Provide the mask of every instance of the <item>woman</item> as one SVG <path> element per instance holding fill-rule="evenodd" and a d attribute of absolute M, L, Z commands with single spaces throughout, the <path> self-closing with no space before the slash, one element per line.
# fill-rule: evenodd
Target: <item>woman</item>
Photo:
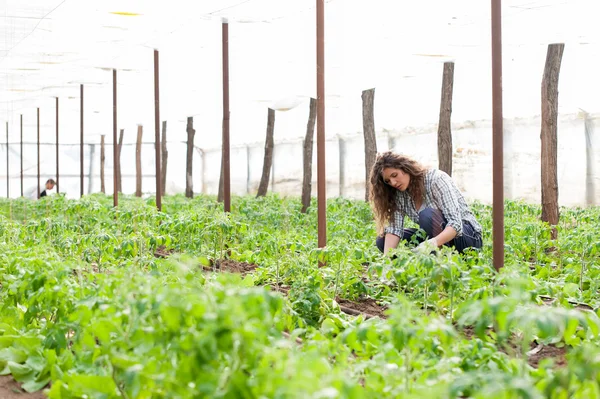
<path fill-rule="evenodd" d="M 386 254 L 389 250 L 398 246 L 400 240 L 404 239 L 410 242 L 417 229 L 404 228 L 404 217 L 407 216 L 419 225 L 425 232 L 428 240 L 415 236 L 421 250 L 429 251 L 443 245 L 454 247 L 461 253 L 468 247 L 482 248 L 481 227 L 470 210 L 464 198 L 451 178 L 445 172 L 434 169 L 426 169 L 413 159 L 389 151 L 379 155 L 371 171 L 370 182 L 370 200 L 380 235 L 377 239 L 377 247 Z"/>

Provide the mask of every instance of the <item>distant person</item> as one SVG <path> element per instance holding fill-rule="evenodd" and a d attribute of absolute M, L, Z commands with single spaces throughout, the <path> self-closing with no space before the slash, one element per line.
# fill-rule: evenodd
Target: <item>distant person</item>
<path fill-rule="evenodd" d="M 56 184 L 55 180 L 51 179 L 48 179 L 45 184 L 45 188 L 40 194 L 40 199 L 41 197 L 45 197 L 48 195 L 47 190 L 53 190 Z"/>
<path fill-rule="evenodd" d="M 378 155 L 370 176 L 370 200 L 374 213 L 379 235 L 376 241 L 377 247 L 386 254 L 391 248 L 396 248 L 403 238 L 409 242 L 418 229 L 404 228 L 404 219 L 406 215 L 427 233 L 425 238 L 414 236 L 419 244 L 417 249 L 429 252 L 443 245 L 453 247 L 461 253 L 468 248 L 482 248 L 482 229 L 472 213 L 462 194 L 450 176 L 441 170 L 426 168 L 411 158 L 388 151 Z"/>

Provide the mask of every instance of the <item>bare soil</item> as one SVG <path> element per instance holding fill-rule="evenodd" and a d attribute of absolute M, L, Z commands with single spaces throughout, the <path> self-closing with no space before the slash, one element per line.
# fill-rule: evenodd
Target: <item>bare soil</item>
<path fill-rule="evenodd" d="M 563 347 L 559 348 L 554 345 L 548 345 L 538 344 L 535 342 L 531 342 L 528 360 L 530 366 L 537 368 L 541 360 L 548 358 L 554 359 L 556 367 L 563 367 L 567 365 L 566 358 L 567 348 Z M 500 348 L 498 349 L 512 357 L 515 353 L 520 353 L 521 349 L 520 345 L 515 338 L 508 343 L 510 350 L 506 348 Z M 459 331 L 464 336 L 469 340 L 476 336 L 473 326 L 468 326 L 461 328 L 455 326 Z"/>
<path fill-rule="evenodd" d="M 387 307 L 379 305 L 375 300 L 371 298 L 367 298 L 361 299 L 357 301 L 352 301 L 345 299 L 338 298 L 336 298 L 336 302 L 342 307 L 348 308 L 368 315 L 375 316 L 385 319 L 387 317 L 384 312 L 387 310 Z"/>
<path fill-rule="evenodd" d="M 249 273 L 255 270 L 259 266 L 243 262 L 238 262 L 234 260 L 226 259 L 215 261 L 212 266 L 203 266 L 205 271 L 211 271 L 214 269 L 218 271 L 223 272 L 238 273 L 244 275 Z"/>
<path fill-rule="evenodd" d="M 154 255 L 157 258 L 166 258 L 173 254 L 174 250 L 172 249 L 168 249 L 163 245 L 161 245 L 155 250 Z"/>
<path fill-rule="evenodd" d="M 47 399 L 47 396 L 42 393 L 43 392 L 28 393 L 24 391 L 20 388 L 20 384 L 15 381 L 11 376 L 0 376 L 0 399 Z"/>

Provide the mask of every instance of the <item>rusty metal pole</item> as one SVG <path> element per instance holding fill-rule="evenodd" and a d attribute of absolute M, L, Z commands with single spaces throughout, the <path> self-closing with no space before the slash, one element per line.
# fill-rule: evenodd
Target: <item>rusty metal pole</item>
<path fill-rule="evenodd" d="M 23 196 L 24 191 L 23 188 L 23 116 L 21 113 L 20 118 L 20 194 L 22 198 Z"/>
<path fill-rule="evenodd" d="M 39 200 L 40 196 L 40 110 L 41 109 L 37 108 L 37 197 Z"/>
<path fill-rule="evenodd" d="M 322 248 L 326 246 L 327 239 L 326 220 L 326 173 L 325 168 L 326 164 L 325 159 L 325 68 L 324 45 L 324 0 L 316 0 L 317 48 L 317 98 L 318 102 L 317 109 L 317 160 L 318 210 L 318 247 Z"/>
<path fill-rule="evenodd" d="M 230 212 L 231 208 L 230 177 L 230 120 L 229 97 L 229 58 L 228 45 L 229 39 L 227 22 L 222 22 L 222 42 L 223 92 L 223 136 L 222 140 L 223 174 L 224 212 Z"/>
<path fill-rule="evenodd" d="M 155 97 L 155 154 L 156 176 L 156 205 L 158 210 L 162 212 L 162 205 L 161 196 L 162 192 L 161 187 L 161 158 L 160 154 L 161 150 L 160 141 L 160 118 L 159 85 L 159 52 L 155 48 L 154 53 L 154 75 Z"/>
<path fill-rule="evenodd" d="M 80 197 L 83 197 L 84 191 L 84 88 L 83 84 L 80 84 Z"/>
<path fill-rule="evenodd" d="M 7 149 L 6 147 L 7 155 L 6 163 L 7 167 L 7 173 L 6 171 L 7 177 L 7 198 L 10 198 L 10 177 L 9 156 L 9 124 L 7 120 L 6 125 L 6 143 Z"/>
<path fill-rule="evenodd" d="M 56 192 L 58 195 L 59 189 L 59 185 L 60 181 L 59 174 L 59 99 L 60 98 L 56 97 L 56 148 L 55 146 L 56 154 Z"/>
<path fill-rule="evenodd" d="M 492 26 L 492 64 L 493 128 L 493 263 L 497 272 L 504 266 L 504 195 L 503 191 L 504 187 L 503 176 L 503 104 L 502 81 L 502 67 L 501 0 L 491 0 Z"/>
<path fill-rule="evenodd" d="M 117 152 L 117 73 L 116 69 L 113 69 L 113 202 L 114 208 L 118 206 L 117 178 L 117 157 L 118 159 Z"/>

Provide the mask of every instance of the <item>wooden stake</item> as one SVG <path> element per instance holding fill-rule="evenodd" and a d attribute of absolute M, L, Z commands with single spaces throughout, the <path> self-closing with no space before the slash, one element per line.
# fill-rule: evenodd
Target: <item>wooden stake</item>
<path fill-rule="evenodd" d="M 453 88 L 454 72 L 454 62 L 445 62 L 443 69 L 443 76 L 441 100 L 438 129 L 438 147 L 439 169 L 452 176 L 452 145 L 451 122 Z"/>
<path fill-rule="evenodd" d="M 376 160 L 377 150 L 374 121 L 374 97 L 375 89 L 373 88 L 362 92 L 363 114 L 363 127 L 365 147 L 365 201 L 368 201 L 369 197 L 370 176 L 371 170 Z"/>
<path fill-rule="evenodd" d="M 564 44 L 550 44 L 548 47 L 545 67 L 542 82 L 542 106 L 541 147 L 541 174 L 542 208 L 542 221 L 548 222 L 551 226 L 557 226 L 559 219 L 558 196 L 557 163 L 557 130 L 558 108 L 558 85 L 560 69 L 564 48 Z M 554 227 L 551 235 L 553 240 L 557 238 L 557 229 Z"/>
<path fill-rule="evenodd" d="M 167 125 L 167 121 L 162 121 L 162 130 L 161 145 L 162 149 L 161 154 L 162 159 L 161 162 L 161 185 L 162 195 L 164 196 L 166 192 L 166 181 L 167 169 L 168 155 L 166 137 Z"/>
<path fill-rule="evenodd" d="M 143 125 L 138 125 L 136 145 L 136 196 L 141 198 L 142 194 L 142 175 L 141 154 L 143 129 Z"/>
<path fill-rule="evenodd" d="M 187 141 L 187 148 L 186 171 L 186 197 L 193 198 L 193 156 L 194 144 L 195 130 L 193 127 L 193 117 L 187 117 L 187 125 L 186 129 L 188 138 Z"/>
<path fill-rule="evenodd" d="M 268 188 L 271 169 L 273 161 L 274 133 L 275 114 L 275 110 L 268 108 L 268 116 L 266 136 L 264 157 L 263 166 L 263 170 L 261 180 L 258 188 L 257 197 L 266 195 Z"/>
<path fill-rule="evenodd" d="M 124 129 L 120 129 L 119 139 L 117 149 L 117 158 L 116 162 L 117 172 L 117 192 L 120 193 L 122 192 L 122 183 L 121 162 L 121 154 L 123 142 L 124 134 Z"/>
<path fill-rule="evenodd" d="M 312 169 L 313 147 L 313 143 L 317 110 L 317 100 L 311 97 L 309 108 L 309 117 L 307 125 L 307 130 L 303 145 L 303 174 L 302 197 L 302 204 L 303 204 L 301 212 L 306 213 L 311 202 L 312 180 Z"/>
<path fill-rule="evenodd" d="M 101 135 L 101 155 L 100 159 L 101 163 L 100 173 L 101 183 L 101 191 L 102 193 L 106 193 L 105 184 L 105 135 Z"/>

